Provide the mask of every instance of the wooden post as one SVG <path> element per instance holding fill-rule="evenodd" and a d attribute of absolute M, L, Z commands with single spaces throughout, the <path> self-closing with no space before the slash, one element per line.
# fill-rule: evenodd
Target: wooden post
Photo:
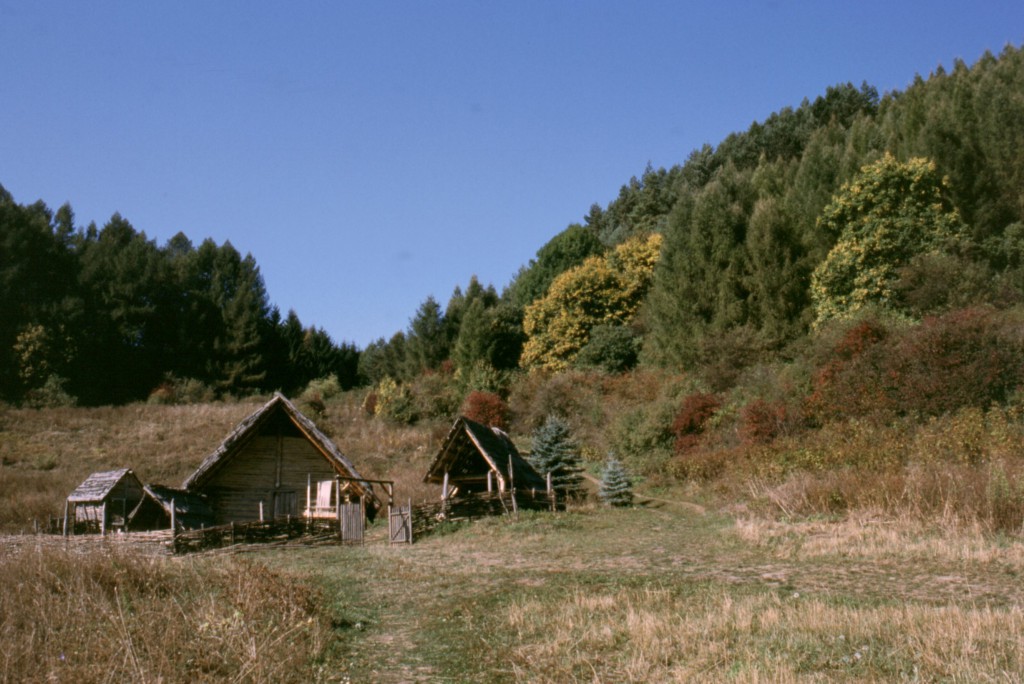
<path fill-rule="evenodd" d="M 310 518 L 312 514 L 311 505 L 311 474 L 307 473 L 307 495 L 306 516 Z M 261 522 L 262 520 L 262 514 L 261 516 Z"/>
<path fill-rule="evenodd" d="M 488 493 L 493 492 L 493 471 L 488 470 L 487 475 L 487 489 Z"/>
<path fill-rule="evenodd" d="M 69 532 L 69 521 L 70 501 L 66 499 L 62 534 L 66 537 Z"/>
<path fill-rule="evenodd" d="M 549 471 L 546 475 L 546 483 L 547 491 L 548 495 L 551 495 L 553 490 L 552 481 L 552 473 Z"/>
<path fill-rule="evenodd" d="M 411 497 L 407 499 L 408 511 L 409 516 L 408 519 L 408 543 L 411 545 L 413 542 L 413 513 L 411 503 Z"/>
<path fill-rule="evenodd" d="M 344 541 L 344 523 L 342 515 L 342 507 L 340 497 L 340 480 L 336 478 L 336 496 L 335 503 L 338 531 L 338 537 L 340 541 Z"/>
<path fill-rule="evenodd" d="M 446 470 L 444 474 L 443 483 L 442 493 L 441 497 L 442 501 L 446 501 L 448 497 L 449 481 L 449 472 Z"/>
<path fill-rule="evenodd" d="M 262 499 L 259 502 L 259 520 L 261 523 L 264 522 L 264 503 Z"/>
<path fill-rule="evenodd" d="M 101 537 L 105 536 L 106 532 L 107 510 L 107 503 L 108 502 L 104 501 L 101 508 L 100 531 Z"/>
<path fill-rule="evenodd" d="M 172 532 L 176 530 L 176 510 L 175 499 L 172 498 L 170 502 L 170 524 Z"/>

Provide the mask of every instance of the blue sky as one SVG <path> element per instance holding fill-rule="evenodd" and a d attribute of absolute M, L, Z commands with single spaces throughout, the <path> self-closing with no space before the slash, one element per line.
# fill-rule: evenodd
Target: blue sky
<path fill-rule="evenodd" d="M 1024 1 L 970 2 L 755 2 L 453 1 L 366 2 L 258 1 L 66 2 L 0 0 L 0 183 L 21 203 L 72 204 L 78 224 L 103 224 L 117 211 L 161 245 L 181 230 L 197 244 L 207 236 L 255 255 L 274 305 L 361 347 L 404 328 L 422 300 L 432 294 L 442 303 L 474 274 L 501 289 L 547 240 L 599 203 L 604 206 L 650 162 L 656 167 L 683 163 L 689 152 L 839 83 L 866 81 L 881 91 L 902 90 L 919 74 L 1024 42 Z"/>

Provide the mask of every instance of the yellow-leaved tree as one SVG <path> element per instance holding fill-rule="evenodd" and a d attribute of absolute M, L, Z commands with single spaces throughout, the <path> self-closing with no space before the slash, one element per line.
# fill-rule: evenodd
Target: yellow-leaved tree
<path fill-rule="evenodd" d="M 524 330 L 527 336 L 520 364 L 529 369 L 561 370 L 569 366 L 589 340 L 591 331 L 596 325 L 625 324 L 634 318 L 650 286 L 663 239 L 659 233 L 631 238 L 607 255 L 590 257 L 578 266 L 559 275 L 552 283 L 546 295 L 526 308 L 524 318 Z"/>
<path fill-rule="evenodd" d="M 830 319 L 848 317 L 868 305 L 893 307 L 901 270 L 922 254 L 956 253 L 958 244 L 968 235 L 959 215 L 947 197 L 946 182 L 932 161 L 918 157 L 902 163 L 887 152 L 880 160 L 864 167 L 850 183 L 845 184 L 824 209 L 818 221 L 818 228 L 838 237 L 833 248 L 812 274 L 811 293 L 818 325 Z"/>

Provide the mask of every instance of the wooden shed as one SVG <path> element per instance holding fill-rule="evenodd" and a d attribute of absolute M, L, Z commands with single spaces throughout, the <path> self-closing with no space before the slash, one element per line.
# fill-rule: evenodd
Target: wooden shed
<path fill-rule="evenodd" d="M 146 531 L 174 529 L 178 531 L 198 529 L 214 525 L 213 511 L 205 496 L 181 489 L 155 484 L 145 484 L 143 488 L 143 497 L 136 507 L 130 512 L 126 527 L 131 531 Z"/>
<path fill-rule="evenodd" d="M 442 499 L 486 492 L 505 492 L 513 489 L 546 491 L 546 480 L 518 452 L 514 444 L 507 434 L 498 428 L 488 427 L 463 416 L 456 420 L 424 478 L 424 482 L 442 484 Z"/>
<path fill-rule="evenodd" d="M 371 520 L 381 504 L 370 483 L 366 481 L 332 441 L 325 435 L 284 396 L 277 392 L 270 401 L 242 421 L 184 482 L 183 488 L 189 492 L 206 495 L 216 524 L 298 516 L 334 517 L 339 506 L 349 500 L 360 501 Z M 313 505 L 314 492 L 329 495 L 329 501 L 317 496 L 318 507 Z"/>
<path fill-rule="evenodd" d="M 80 532 L 97 532 L 104 533 L 112 529 L 124 529 L 130 512 L 136 507 L 143 496 L 143 485 L 130 468 L 120 469 L 93 473 L 67 497 L 65 509 L 65 534 Z"/>

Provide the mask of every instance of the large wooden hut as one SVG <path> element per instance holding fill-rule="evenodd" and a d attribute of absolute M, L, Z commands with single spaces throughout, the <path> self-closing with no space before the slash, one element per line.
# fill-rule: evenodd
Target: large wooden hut
<path fill-rule="evenodd" d="M 184 482 L 183 488 L 189 492 L 206 495 L 211 507 L 215 523 L 245 522 L 290 516 L 335 517 L 339 504 L 349 500 L 362 502 L 367 515 L 372 518 L 380 503 L 373 490 L 331 440 L 325 435 L 284 396 L 277 393 L 269 402 L 242 421 Z"/>
<path fill-rule="evenodd" d="M 442 484 L 442 499 L 489 492 L 503 493 L 512 489 L 546 491 L 546 480 L 519 453 L 509 436 L 499 428 L 490 428 L 463 416 L 456 420 L 424 478 L 424 482 Z"/>
<path fill-rule="evenodd" d="M 65 533 L 88 532 L 97 532 L 104 533 L 112 529 L 124 529 L 130 512 L 136 507 L 143 496 L 143 485 L 131 469 L 124 468 L 114 470 L 97 472 L 90 475 L 67 497 L 65 509 Z"/>

